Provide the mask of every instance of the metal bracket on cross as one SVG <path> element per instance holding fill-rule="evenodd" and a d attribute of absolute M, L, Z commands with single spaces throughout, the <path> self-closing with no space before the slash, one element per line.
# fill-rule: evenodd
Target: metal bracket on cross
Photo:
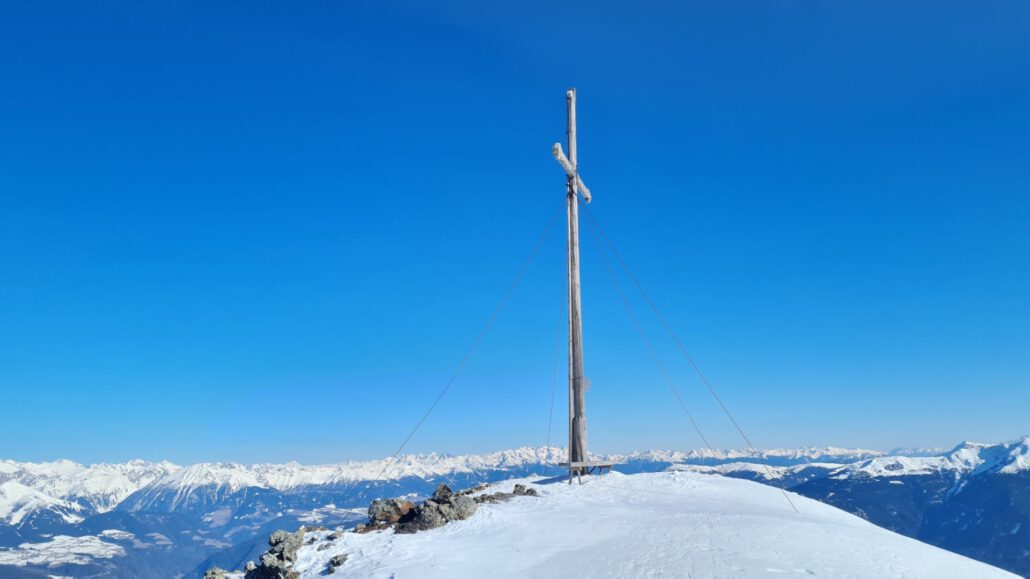
<path fill-rule="evenodd" d="M 555 143 L 552 148 L 552 152 L 555 158 L 562 167 L 568 177 L 575 179 L 576 189 L 582 196 L 586 203 L 590 203 L 591 199 L 591 194 L 589 190 L 578 175 L 576 170 L 565 154 L 560 143 Z"/>

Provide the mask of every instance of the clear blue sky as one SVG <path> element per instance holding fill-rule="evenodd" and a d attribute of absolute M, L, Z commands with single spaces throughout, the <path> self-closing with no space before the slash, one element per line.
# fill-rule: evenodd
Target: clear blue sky
<path fill-rule="evenodd" d="M 158 2 L 7 2 L 0 14 L 0 456 L 15 459 L 333 461 L 390 454 L 449 377 L 563 197 L 563 178 L 549 151 L 564 132 L 564 89 L 579 89 L 581 171 L 594 192 L 593 211 L 758 446 L 839 445 L 881 448 L 1009 439 L 1030 431 L 1030 12 L 1026 2 L 634 2 L 630 3 Z M 562 229 L 554 230 L 498 324 L 408 450 L 459 453 L 545 443 L 564 251 Z M 589 239 L 584 239 L 583 276 L 591 448 L 601 452 L 700 446 L 634 332 Z M 638 299 L 636 306 L 672 375 L 713 443 L 732 448 L 743 445 Z M 562 367 L 553 439 L 564 440 Z"/>

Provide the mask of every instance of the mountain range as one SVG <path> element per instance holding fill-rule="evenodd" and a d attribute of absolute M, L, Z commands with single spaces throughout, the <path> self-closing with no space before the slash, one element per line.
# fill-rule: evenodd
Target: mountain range
<path fill-rule="evenodd" d="M 565 452 L 562 448 L 526 448 L 479 455 L 454 456 L 435 454 L 402 456 L 398 460 L 354 461 L 331 465 L 200 463 L 184 467 L 165 462 L 131 461 L 127 463 L 84 465 L 64 460 L 46 463 L 0 462 L 0 573 L 4 576 L 42 576 L 195 577 L 212 565 L 238 569 L 263 551 L 270 531 L 315 524 L 333 527 L 363 521 L 369 500 L 382 496 L 426 496 L 441 481 L 457 488 L 533 475 L 559 476 Z M 729 450 L 649 451 L 603 457 L 618 463 L 616 470 L 626 474 L 681 469 L 753 480 L 785 488 L 851 512 L 883 527 L 1025 575 L 1030 571 L 1030 437 L 1010 443 L 991 445 L 966 443 L 946 452 L 930 449 L 895 450 L 889 453 L 860 449 L 816 448 L 751 451 Z"/>

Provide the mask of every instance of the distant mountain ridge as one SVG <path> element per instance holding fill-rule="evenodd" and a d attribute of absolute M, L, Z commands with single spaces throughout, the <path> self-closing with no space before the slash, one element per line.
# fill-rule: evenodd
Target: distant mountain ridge
<path fill-rule="evenodd" d="M 831 455 L 805 454 L 814 460 L 788 465 L 779 465 L 764 456 L 762 452 L 736 460 L 705 462 L 692 454 L 688 459 L 676 461 L 683 469 L 699 472 L 725 475 L 751 473 L 758 478 L 773 480 L 787 478 L 799 471 L 816 469 L 823 471 L 828 478 L 841 480 L 853 477 L 866 478 L 930 475 L 943 473 L 976 475 L 983 473 L 1015 474 L 1030 471 L 1030 436 L 1025 436 L 1009 443 L 991 444 L 964 442 L 950 450 L 931 455 L 906 455 L 877 453 L 854 460 L 846 459 L 875 451 L 854 451 L 850 454 L 842 453 L 836 456 Z"/>
<path fill-rule="evenodd" d="M 301 465 L 297 463 L 246 465 L 232 462 L 198 463 L 184 467 L 166 461 L 156 462 L 133 460 L 125 463 L 84 465 L 67 460 L 39 463 L 0 460 L 0 483 L 11 495 L 0 494 L 0 522 L 17 523 L 12 517 L 16 512 L 23 516 L 34 508 L 50 508 L 68 513 L 69 520 L 91 513 L 103 513 L 114 509 L 135 493 L 213 487 L 232 492 L 245 488 L 262 488 L 283 491 L 310 486 L 344 485 L 377 479 L 396 480 L 411 477 L 430 479 L 451 475 L 474 475 L 479 472 L 523 468 L 530 465 L 556 464 L 566 458 L 564 449 L 557 447 L 523 447 L 515 449 L 476 455 L 448 455 L 442 454 L 404 455 L 395 460 L 352 461 L 325 465 Z M 757 454 L 746 450 L 712 450 L 666 451 L 658 450 L 598 456 L 621 464 L 658 463 L 718 464 L 749 459 L 776 465 L 803 464 L 813 462 L 845 462 L 883 456 L 879 451 L 828 447 L 816 448 L 759 450 Z M 10 508 L 16 497 L 31 495 L 33 502 L 22 501 L 22 510 Z"/>
<path fill-rule="evenodd" d="M 82 465 L 66 460 L 43 463 L 0 462 L 0 575 L 7 576 L 12 568 L 27 576 L 43 576 L 56 570 L 66 576 L 112 573 L 125 577 L 195 575 L 211 564 L 237 568 L 263 550 L 266 536 L 277 528 L 292 529 L 304 524 L 347 525 L 360 520 L 370 499 L 377 496 L 425 495 L 440 481 L 459 487 L 539 474 L 550 476 L 564 472 L 556 465 L 566 457 L 564 448 L 525 447 L 477 455 L 411 454 L 395 460 L 350 461 L 331 465 L 206 463 L 181 466 L 166 462 L 131 461 L 119 464 Z M 949 451 L 929 456 L 925 449 L 912 449 L 913 456 L 864 449 L 824 448 L 737 450 L 646 451 L 600 457 L 619 463 L 616 469 L 626 473 L 655 472 L 672 467 L 754 480 L 788 488 L 839 507 L 910 536 L 918 536 L 909 526 L 892 524 L 891 514 L 878 512 L 875 503 L 883 494 L 848 501 L 846 488 L 875 487 L 878 493 L 896 491 L 899 478 L 934 480 L 942 496 L 962 496 L 963 485 L 992 477 L 1027 474 L 1030 437 L 1015 442 L 999 445 L 964 443 Z M 924 508 L 905 505 L 901 510 L 914 513 Z"/>
<path fill-rule="evenodd" d="M 153 463 L 137 460 L 119 464 L 102 463 L 86 466 L 66 460 L 42 463 L 18 462 L 3 459 L 0 463 L 0 523 L 17 524 L 37 511 L 45 510 L 69 522 L 81 521 L 85 515 L 108 512 L 113 509 L 134 492 L 181 468 L 168 462 Z"/>

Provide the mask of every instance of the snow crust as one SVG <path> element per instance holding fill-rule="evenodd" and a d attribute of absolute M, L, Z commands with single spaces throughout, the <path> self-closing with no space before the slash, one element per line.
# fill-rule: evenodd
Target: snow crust
<path fill-rule="evenodd" d="M 614 473 L 586 480 L 582 486 L 531 478 L 496 484 L 490 490 L 509 490 L 517 482 L 534 485 L 541 497 L 519 497 L 507 503 L 482 505 L 472 518 L 409 536 L 386 531 L 366 534 L 346 533 L 334 541 L 326 541 L 327 532 L 316 533 L 317 541 L 300 549 L 294 568 L 305 578 L 322 577 L 330 558 L 341 553 L 349 556 L 333 577 L 631 577 L 654 576 L 693 577 L 777 577 L 787 575 L 834 577 L 976 578 L 1011 577 L 1015 575 L 885 530 L 830 506 L 792 494 L 800 513 L 794 512 L 777 489 L 749 481 L 680 471 L 629 475 Z"/>

